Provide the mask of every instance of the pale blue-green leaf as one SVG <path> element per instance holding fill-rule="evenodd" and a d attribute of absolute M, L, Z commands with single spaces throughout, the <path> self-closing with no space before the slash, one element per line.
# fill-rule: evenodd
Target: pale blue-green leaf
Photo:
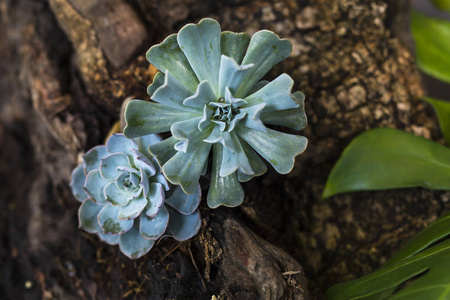
<path fill-rule="evenodd" d="M 109 154 L 105 145 L 100 145 L 102 146 L 97 146 L 88 151 L 87 153 L 83 155 L 83 160 L 84 170 L 85 174 L 87 174 L 93 170 L 98 169 L 99 169 L 101 162 L 101 160 Z"/>
<path fill-rule="evenodd" d="M 161 166 L 162 166 L 178 152 L 174 149 L 175 144 L 179 141 L 172 136 L 158 143 L 149 146 L 149 151 L 156 159 L 160 167 Z"/>
<path fill-rule="evenodd" d="M 250 42 L 250 36 L 246 33 L 237 33 L 226 31 L 221 33 L 221 53 L 224 55 L 234 59 L 240 65 L 244 57 Z"/>
<path fill-rule="evenodd" d="M 171 183 L 182 186 L 183 190 L 188 194 L 194 194 L 196 190 L 200 175 L 207 160 L 211 148 L 211 144 L 201 141 L 205 138 L 205 134 L 197 130 L 197 133 L 194 133 L 190 136 L 189 145 L 186 152 L 179 151 L 168 161 L 164 164 L 162 169 L 165 176 Z"/>
<path fill-rule="evenodd" d="M 120 220 L 127 220 L 134 219 L 141 214 L 141 213 L 147 205 L 148 201 L 142 194 L 138 198 L 134 199 L 131 200 L 127 205 L 120 207 L 118 218 Z"/>
<path fill-rule="evenodd" d="M 120 170 L 117 169 L 121 167 L 125 167 L 129 168 L 132 167 L 130 163 L 130 159 L 129 158 L 126 154 L 122 153 L 114 153 L 105 157 L 102 161 L 100 167 L 100 172 L 103 178 L 107 179 L 112 180 L 118 177 L 123 172 Z"/>
<path fill-rule="evenodd" d="M 440 128 L 445 138 L 446 144 L 450 146 L 450 102 L 427 97 L 423 99 L 430 104 L 431 104 L 435 110 L 438 117 Z"/>
<path fill-rule="evenodd" d="M 208 137 L 202 141 L 204 142 L 212 144 L 219 143 L 223 145 L 226 148 L 232 151 L 235 151 L 235 145 L 229 133 L 227 132 L 223 132 L 220 130 L 220 126 L 215 126 Z"/>
<path fill-rule="evenodd" d="M 233 150 L 230 150 L 225 147 L 221 150 L 223 154 L 219 174 L 222 177 L 226 177 L 231 174 L 236 172 L 238 170 L 243 173 L 249 175 L 253 175 L 254 173 L 250 165 L 250 163 L 245 153 L 237 136 L 234 132 L 229 133 L 224 131 L 223 136 L 229 136 L 229 138 L 233 143 Z"/>
<path fill-rule="evenodd" d="M 130 182 L 132 183 L 135 188 L 139 188 L 140 186 L 140 172 L 138 176 L 138 174 L 133 172 L 134 173 L 129 173 L 130 178 Z M 120 188 L 122 188 L 119 185 L 117 186 Z"/>
<path fill-rule="evenodd" d="M 132 259 L 137 259 L 141 257 L 147 253 L 153 246 L 155 242 L 154 240 L 147 240 L 143 238 L 140 234 L 139 230 L 136 227 L 138 226 L 133 226 L 129 231 L 120 236 L 119 248 L 123 254 Z"/>
<path fill-rule="evenodd" d="M 204 108 L 203 112 L 203 116 L 199 122 L 198 124 L 198 128 L 200 131 L 204 131 L 208 126 L 213 126 L 215 125 L 211 124 L 211 118 L 213 115 L 215 111 L 207 105 L 205 105 Z"/>
<path fill-rule="evenodd" d="M 150 184 L 148 176 L 146 172 L 142 166 L 140 169 L 141 178 L 140 185 L 141 186 L 143 190 L 143 194 L 144 198 L 148 197 L 150 186 Z"/>
<path fill-rule="evenodd" d="M 138 145 L 131 139 L 126 138 L 123 134 L 114 134 L 107 140 L 106 145 L 107 148 L 109 153 L 122 153 L 129 154 L 129 150 L 132 149 L 137 149 Z"/>
<path fill-rule="evenodd" d="M 202 20 L 197 24 L 189 24 L 183 27 L 179 32 L 177 37 L 178 43 L 184 53 L 196 75 L 199 81 L 208 80 L 216 96 L 218 91 L 218 77 L 220 65 L 220 58 L 221 54 L 220 45 L 220 38 L 221 28 L 217 21 L 208 18 Z"/>
<path fill-rule="evenodd" d="M 266 30 L 262 30 L 254 34 L 252 37 L 245 56 L 241 64 L 243 65 L 250 64 L 254 64 L 254 66 L 249 73 L 245 76 L 239 89 L 235 96 L 241 98 L 245 97 L 255 84 L 275 65 L 289 56 L 292 50 L 292 44 L 286 39 L 280 39 L 277 35 L 270 31 Z"/>
<path fill-rule="evenodd" d="M 212 89 L 208 80 L 203 80 L 199 85 L 196 90 L 195 94 L 185 99 L 183 102 L 184 105 L 187 106 L 201 109 L 203 111 L 204 106 L 211 102 L 211 101 L 215 101 L 218 99 L 217 98 Z"/>
<path fill-rule="evenodd" d="M 207 203 L 210 208 L 216 208 L 222 205 L 230 207 L 235 207 L 239 205 L 243 202 L 244 198 L 244 192 L 238 180 L 237 181 L 236 172 L 226 177 L 222 177 L 219 175 L 220 169 L 222 162 L 223 150 L 223 146 L 220 144 L 214 144 L 213 153 L 213 161 L 210 185 L 207 197 Z"/>
<path fill-rule="evenodd" d="M 175 123 L 171 126 L 171 130 L 172 136 L 178 140 L 174 147 L 175 150 L 179 151 L 186 152 L 191 143 L 192 139 L 195 139 L 200 133 L 198 127 L 199 121 L 200 123 L 201 118 L 192 119 Z"/>
<path fill-rule="evenodd" d="M 180 186 L 174 186 L 166 197 L 165 203 L 173 208 L 182 214 L 192 214 L 199 204 L 201 199 L 201 189 L 199 184 L 195 193 L 191 195 L 184 193 Z"/>
<path fill-rule="evenodd" d="M 167 192 L 170 188 L 169 182 L 167 180 L 161 172 L 160 168 L 159 170 L 158 168 L 156 175 L 152 177 L 151 178 L 151 182 L 158 183 L 160 183 Z M 155 158 L 154 160 L 156 165 L 158 164 Z"/>
<path fill-rule="evenodd" d="M 127 105 L 125 112 L 125 119 L 127 123 L 126 127 L 124 129 L 124 135 L 130 138 L 156 133 L 166 132 L 170 130 L 171 125 L 177 122 L 202 116 L 202 112 L 197 113 L 189 112 L 164 106 L 160 104 L 150 102 L 141 100 L 132 100 Z"/>
<path fill-rule="evenodd" d="M 114 206 L 122 206 L 127 205 L 129 201 L 133 198 L 133 192 L 124 190 L 118 188 L 114 181 L 110 181 L 112 182 L 107 183 L 104 188 L 104 196 L 107 202 Z"/>
<path fill-rule="evenodd" d="M 150 191 L 148 197 L 147 196 L 148 201 L 146 209 L 146 215 L 151 218 L 152 218 L 157 214 L 164 202 L 165 196 L 163 188 L 163 186 L 159 183 L 152 182 L 150 186 Z"/>
<path fill-rule="evenodd" d="M 170 215 L 168 227 L 168 232 L 172 237 L 178 241 L 183 241 L 187 240 L 197 234 L 201 226 L 201 222 L 200 213 L 198 209 L 191 214 L 185 215 L 178 212 L 170 207 L 168 208 Z"/>
<path fill-rule="evenodd" d="M 260 176 L 266 173 L 267 169 L 267 168 L 266 164 L 262 161 L 258 155 L 244 140 L 240 139 L 240 142 L 245 153 L 250 163 L 251 167 L 255 174 L 251 175 L 241 173 L 238 169 L 237 173 L 237 177 L 240 182 L 244 182 L 248 181 L 254 177 L 259 176 Z"/>
<path fill-rule="evenodd" d="M 326 198 L 339 193 L 354 191 L 404 188 L 417 186 L 433 189 L 450 190 L 450 149 L 432 141 L 399 130 L 387 128 L 380 128 L 368 131 L 355 138 L 347 147 L 329 175 L 322 197 Z"/>
<path fill-rule="evenodd" d="M 103 233 L 108 234 L 122 234 L 130 230 L 133 225 L 133 220 L 119 220 L 118 218 L 120 210 L 120 207 L 113 206 L 109 205 L 105 205 L 100 211 L 98 215 L 98 221 L 103 230 Z"/>
<path fill-rule="evenodd" d="M 306 148 L 307 144 L 307 140 L 305 137 L 279 132 L 274 130 L 268 129 L 267 133 L 241 126 L 237 126 L 236 129 L 237 134 L 243 139 L 264 158 L 273 166 L 276 171 L 282 174 L 288 174 L 292 169 L 295 162 L 295 157 L 303 152 Z"/>
<path fill-rule="evenodd" d="M 432 0 L 433 3 L 441 10 L 445 10 L 449 12 L 450 12 L 450 0 Z"/>
<path fill-rule="evenodd" d="M 219 76 L 219 92 L 218 97 L 225 97 L 225 89 L 228 87 L 233 94 L 237 92 L 240 85 L 243 79 L 253 66 L 253 64 L 243 65 L 238 65 L 235 60 L 222 54 L 221 58 L 221 62 Z"/>
<path fill-rule="evenodd" d="M 265 103 L 260 103 L 262 104 L 257 104 L 252 106 L 240 109 L 241 112 L 245 112 L 246 116 L 243 123 L 246 127 L 260 131 L 264 132 L 268 132 L 266 127 L 261 120 L 261 114 L 264 109 L 266 105 Z"/>
<path fill-rule="evenodd" d="M 233 109 L 241 107 L 247 104 L 248 103 L 247 101 L 237 97 L 234 97 L 230 89 L 226 85 L 225 90 L 225 98 L 225 103 L 221 103 L 213 103 L 216 105 L 222 104 L 223 105 L 227 105 L 225 104 L 226 102 L 227 103 L 231 104 L 231 106 Z"/>
<path fill-rule="evenodd" d="M 70 185 L 73 195 L 75 196 L 78 201 L 82 202 L 86 199 L 88 198 L 86 192 L 83 188 L 86 180 L 86 176 L 84 172 L 83 164 L 79 164 L 72 172 L 72 173 Z"/>
<path fill-rule="evenodd" d="M 165 39 L 162 43 L 154 46 L 149 49 L 146 55 L 148 61 L 161 71 L 165 72 L 167 70 L 173 74 L 176 79 L 192 92 L 194 93 L 199 82 L 186 57 L 178 44 L 176 34 L 172 34 Z"/>
<path fill-rule="evenodd" d="M 143 238 L 150 240 L 155 240 L 162 236 L 166 230 L 169 219 L 169 215 L 168 211 L 164 205 L 162 205 L 157 214 L 152 218 L 148 217 L 145 213 L 140 215 L 140 233 Z"/>
<path fill-rule="evenodd" d="M 104 206 L 102 205 L 95 204 L 92 200 L 88 199 L 83 202 L 78 211 L 79 227 L 91 233 L 95 233 L 102 232 L 102 228 L 100 226 L 98 222 L 98 215 L 100 211 Z"/>
<path fill-rule="evenodd" d="M 293 98 L 301 105 L 297 108 L 285 110 L 266 112 L 262 112 L 260 117 L 263 123 L 273 125 L 284 126 L 289 127 L 296 130 L 300 130 L 306 127 L 307 123 L 307 118 L 304 109 L 304 94 L 298 91 L 292 94 Z"/>
<path fill-rule="evenodd" d="M 97 234 L 102 241 L 107 243 L 110 245 L 116 245 L 119 243 L 121 235 L 108 234 L 104 234 L 100 232 Z"/>
<path fill-rule="evenodd" d="M 332 300 L 373 299 L 400 299 L 404 300 L 419 299 L 447 299 L 450 288 L 450 240 L 446 239 L 450 234 L 450 214 L 446 214 L 445 216 L 431 224 L 417 235 L 402 249 L 386 263 L 373 273 L 355 280 L 335 285 L 330 288 L 327 292 L 327 299 Z M 409 280 L 412 280 L 407 285 L 403 284 Z M 423 275 L 414 279 L 418 274 Z"/>
<path fill-rule="evenodd" d="M 236 115 L 235 115 L 233 119 L 228 123 L 228 127 L 227 130 L 228 132 L 232 132 L 238 123 L 242 120 L 247 116 L 247 112 L 246 112 L 243 110 L 242 110 Z"/>
<path fill-rule="evenodd" d="M 290 109 L 299 107 L 299 103 L 293 99 L 291 92 L 292 87 L 294 82 L 287 74 L 282 74 L 272 81 L 256 92 L 246 97 L 245 99 L 249 104 L 242 106 L 245 107 L 252 106 L 258 104 L 263 103 L 267 104 L 266 105 L 263 112 L 270 112 L 274 111 Z"/>
<path fill-rule="evenodd" d="M 161 72 L 157 72 L 153 79 L 152 83 L 147 87 L 147 94 L 151 97 L 156 90 L 157 89 L 164 84 L 164 79 L 165 77 L 163 73 Z"/>
<path fill-rule="evenodd" d="M 426 73 L 436 78 L 449 83 L 450 79 L 450 22 L 444 20 L 432 18 L 414 11 L 411 13 L 411 28 L 414 38 L 416 46 L 416 61 L 419 68 Z"/>
<path fill-rule="evenodd" d="M 264 80 L 262 80 L 258 82 L 251 88 L 251 90 L 246 94 L 250 95 L 256 92 L 262 88 L 270 82 L 271 81 Z"/>
<path fill-rule="evenodd" d="M 131 151 L 132 155 L 132 161 L 137 170 L 143 169 L 147 175 L 147 177 L 152 176 L 156 174 L 156 170 L 155 167 L 148 157 L 147 157 L 143 154 L 137 150 L 134 149 Z"/>
<path fill-rule="evenodd" d="M 158 143 L 162 141 L 162 140 L 158 135 L 154 134 L 148 134 L 150 135 L 146 135 L 135 138 L 135 141 L 138 145 L 138 150 L 148 158 L 152 158 L 152 156 L 148 150 L 149 146 Z"/>
<path fill-rule="evenodd" d="M 97 203 L 98 204 L 104 204 L 106 200 L 106 199 L 103 192 L 104 187 L 109 181 L 110 180 L 105 180 L 100 174 L 100 170 L 93 170 L 87 174 L 85 185 L 84 188 L 90 199 Z"/>
<path fill-rule="evenodd" d="M 193 112 L 198 112 L 198 109 L 190 107 L 183 105 L 183 101 L 189 97 L 193 94 L 186 88 L 177 80 L 176 80 L 168 70 L 165 75 L 165 79 L 164 84 L 157 89 L 154 93 L 151 99 L 165 106 L 186 111 Z"/>

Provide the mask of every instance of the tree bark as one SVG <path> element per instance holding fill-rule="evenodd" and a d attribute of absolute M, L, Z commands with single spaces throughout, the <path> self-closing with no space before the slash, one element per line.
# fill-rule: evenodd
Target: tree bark
<path fill-rule="evenodd" d="M 375 269 L 414 234 L 439 216 L 448 206 L 449 193 L 415 189 L 381 192 L 359 192 L 321 201 L 321 193 L 330 170 L 349 141 L 363 131 L 376 127 L 394 127 L 433 139 L 441 139 L 430 108 L 418 100 L 422 91 L 414 60 L 398 27 L 407 9 L 407 1 L 320 0 L 314 1 L 274 1 L 225 0 L 219 1 L 172 0 L 162 1 L 120 0 L 0 0 L 0 141 L 0 191 L 1 225 L 0 256 L 5 263 L 1 269 L 0 290 L 11 299 L 212 299 L 320 299 L 328 285 L 358 277 Z M 284 177 L 271 170 L 265 175 L 243 184 L 246 194 L 244 203 L 240 208 L 210 210 L 202 202 L 203 225 L 197 237 L 183 244 L 164 238 L 146 257 L 130 262 L 117 248 L 101 243 L 96 237 L 77 229 L 77 204 L 68 185 L 72 170 L 80 160 L 80 154 L 103 141 L 111 127 L 119 118 L 120 105 L 127 98 L 147 99 L 146 88 L 154 71 L 145 60 L 145 50 L 189 22 L 195 22 L 204 17 L 212 17 L 218 20 L 224 30 L 253 33 L 261 29 L 270 29 L 293 43 L 293 54 L 266 76 L 272 80 L 277 74 L 288 73 L 295 80 L 295 89 L 305 92 L 309 124 L 303 133 L 309 140 L 308 150 L 298 158 L 294 170 Z"/>

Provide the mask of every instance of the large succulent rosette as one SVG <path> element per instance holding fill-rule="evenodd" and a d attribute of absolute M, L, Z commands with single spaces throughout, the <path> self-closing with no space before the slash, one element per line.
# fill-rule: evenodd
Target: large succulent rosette
<path fill-rule="evenodd" d="M 133 139 L 129 139 L 121 134 L 115 134 L 110 137 L 105 145 L 95 147 L 83 156 L 83 163 L 76 167 L 72 174 L 71 186 L 73 194 L 82 203 L 79 209 L 79 221 L 80 227 L 89 232 L 98 234 L 100 239 L 112 245 L 118 244 L 122 252 L 130 258 L 138 258 L 147 253 L 153 246 L 156 240 L 165 235 L 173 236 L 176 240 L 183 241 L 188 239 L 197 233 L 201 224 L 199 212 L 197 208 L 201 197 L 199 184 L 192 195 L 186 195 L 179 186 L 171 188 L 165 177 L 161 174 L 159 165 L 147 150 L 149 146 L 162 141 L 159 137 L 152 134 Z"/>
<path fill-rule="evenodd" d="M 267 30 L 259 31 L 251 37 L 244 33 L 221 32 L 220 25 L 213 19 L 204 19 L 197 24 L 187 24 L 176 34 L 170 35 L 160 44 L 154 46 L 147 52 L 147 59 L 162 72 L 157 73 L 152 84 L 148 88 L 148 93 L 154 102 L 134 100 L 128 104 L 125 114 L 127 125 L 123 133 L 131 138 L 154 133 L 171 132 L 172 136 L 149 147 L 149 151 L 155 156 L 168 180 L 174 184 L 180 185 L 187 194 L 195 193 L 200 176 L 206 172 L 210 151 L 213 147 L 211 182 L 207 198 L 209 207 L 214 208 L 220 205 L 237 206 L 243 201 L 244 193 L 240 183 L 265 173 L 267 168 L 260 156 L 269 162 L 281 175 L 290 172 L 293 167 L 296 156 L 306 150 L 307 138 L 270 129 L 267 125 L 278 125 L 300 130 L 306 126 L 306 117 L 304 111 L 304 95 L 300 92 L 291 93 L 293 80 L 285 73 L 270 82 L 260 80 L 274 65 L 289 56 L 292 47 L 290 42 Z"/>

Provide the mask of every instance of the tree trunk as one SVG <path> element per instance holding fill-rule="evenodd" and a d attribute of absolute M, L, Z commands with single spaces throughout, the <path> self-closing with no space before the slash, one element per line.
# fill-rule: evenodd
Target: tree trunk
<path fill-rule="evenodd" d="M 10 299 L 212 299 L 320 299 L 328 285 L 366 274 L 376 268 L 415 233 L 440 215 L 448 205 L 449 193 L 414 189 L 383 192 L 362 192 L 344 195 L 321 201 L 320 197 L 328 174 L 345 146 L 359 133 L 374 127 L 394 127 L 435 139 L 440 138 L 430 109 L 418 99 L 422 92 L 413 57 L 401 38 L 397 25 L 402 23 L 407 1 L 322 0 L 312 1 L 276 0 L 268 1 L 230 0 L 215 1 L 71 0 L 0 0 L 0 142 L 0 195 L 1 221 L 0 256 L 2 260 L 0 290 Z M 284 177 L 271 170 L 265 175 L 243 184 L 246 194 L 244 203 L 240 208 L 209 210 L 204 200 L 201 206 L 203 225 L 199 234 L 190 241 L 181 243 L 165 238 L 143 258 L 131 262 L 118 250 L 99 241 L 96 237 L 78 229 L 77 212 L 79 204 L 71 194 L 68 184 L 72 170 L 80 160 L 80 154 L 103 142 L 119 115 L 121 104 L 127 98 L 147 99 L 146 87 L 151 81 L 152 70 L 145 59 L 145 50 L 189 22 L 195 22 L 204 17 L 212 17 L 218 20 L 224 30 L 253 33 L 261 29 L 268 29 L 293 42 L 293 54 L 268 75 L 269 80 L 281 73 L 288 73 L 296 81 L 295 89 L 305 92 L 309 125 L 303 133 L 309 140 L 308 150 L 298 158 L 294 170 Z"/>

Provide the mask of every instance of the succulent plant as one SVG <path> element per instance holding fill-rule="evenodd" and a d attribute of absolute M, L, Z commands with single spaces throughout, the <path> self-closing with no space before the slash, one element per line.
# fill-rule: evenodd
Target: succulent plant
<path fill-rule="evenodd" d="M 179 186 L 170 189 L 170 185 L 161 173 L 159 165 L 147 150 L 150 145 L 161 142 L 160 138 L 153 134 L 143 136 L 133 139 L 128 139 L 122 134 L 115 134 L 110 137 L 105 145 L 94 147 L 83 156 L 83 163 L 76 167 L 72 174 L 71 186 L 73 194 L 82 203 L 79 209 L 79 221 L 80 227 L 89 232 L 98 234 L 101 240 L 112 245 L 118 244 L 122 252 L 130 258 L 138 258 L 147 253 L 163 234 L 172 236 L 179 241 L 187 240 L 198 232 L 201 224 L 199 212 L 197 208 L 201 198 L 201 192 L 198 184 L 192 195 L 186 195 Z"/>
<path fill-rule="evenodd" d="M 166 178 L 174 184 L 181 185 L 186 194 L 194 194 L 201 175 L 206 173 L 211 148 L 213 147 L 211 181 L 207 199 L 208 205 L 213 208 L 223 205 L 232 207 L 243 203 L 244 193 L 240 183 L 265 173 L 267 168 L 260 156 L 269 162 L 278 173 L 285 174 L 292 170 L 296 156 L 306 150 L 307 138 L 270 129 L 267 125 L 278 125 L 300 130 L 306 126 L 306 117 L 304 111 L 304 95 L 300 92 L 290 93 L 294 82 L 286 73 L 269 82 L 260 80 L 273 66 L 287 57 L 291 51 L 291 43 L 266 30 L 259 31 L 251 37 L 244 33 L 222 32 L 219 24 L 214 19 L 203 19 L 197 24 L 187 24 L 176 34 L 172 34 L 161 43 L 150 48 L 146 58 L 161 71 L 155 75 L 153 82 L 148 88 L 148 93 L 154 102 L 139 100 L 130 101 L 125 111 L 126 127 L 123 134 L 132 138 L 154 133 L 171 132 L 172 136 L 149 147 L 149 151 L 158 161 Z"/>

